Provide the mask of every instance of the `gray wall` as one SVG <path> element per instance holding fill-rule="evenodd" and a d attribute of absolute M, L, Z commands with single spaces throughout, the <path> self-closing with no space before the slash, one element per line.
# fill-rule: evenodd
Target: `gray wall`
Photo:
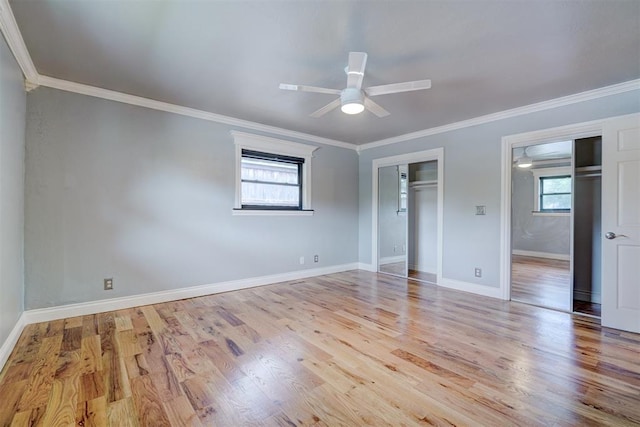
<path fill-rule="evenodd" d="M 229 126 L 39 87 L 27 96 L 25 251 L 26 307 L 30 309 L 110 298 L 287 272 L 357 262 L 358 216 L 358 155 L 352 150 L 322 145 L 314 154 L 312 172 L 312 205 L 316 211 L 314 216 L 233 216 L 235 152 Z M 114 291 L 102 291 L 105 277 L 114 277 Z M 311 262 L 314 254 L 319 254 L 319 264 Z M 306 265 L 299 265 L 299 256 L 305 256 Z"/>
<path fill-rule="evenodd" d="M 360 157 L 360 221 L 359 256 L 362 263 L 371 263 L 371 168 L 373 159 L 440 147 L 444 147 L 444 222 L 443 277 L 493 287 L 499 287 L 501 170 L 501 140 L 503 136 L 631 113 L 640 111 L 640 90 L 621 94 L 462 129 L 362 151 Z M 486 216 L 475 216 L 475 205 L 486 205 Z M 474 267 L 482 267 L 483 278 L 474 278 Z"/>
<path fill-rule="evenodd" d="M 570 256 L 571 241 L 571 218 L 569 214 L 562 216 L 554 216 L 534 215 L 534 177 L 531 169 L 523 169 L 515 167 L 512 172 L 512 249 Z M 570 166 L 570 162 L 551 166 L 544 167 Z"/>
<path fill-rule="evenodd" d="M 0 345 L 5 341 L 24 309 L 23 297 L 24 289 L 23 241 L 24 227 L 24 168 L 26 99 L 22 74 L 4 39 L 0 35 L 0 249 Z"/>

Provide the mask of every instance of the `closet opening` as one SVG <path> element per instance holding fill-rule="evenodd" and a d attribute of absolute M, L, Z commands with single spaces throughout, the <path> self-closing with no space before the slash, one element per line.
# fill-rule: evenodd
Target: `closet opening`
<path fill-rule="evenodd" d="M 436 149 L 423 152 L 373 160 L 373 186 L 374 204 L 373 208 L 374 240 L 374 257 L 377 263 L 377 271 L 414 280 L 436 284 L 440 281 L 442 266 L 442 215 L 443 209 L 442 172 L 443 149 Z"/>
<path fill-rule="evenodd" d="M 571 140 L 540 143 L 512 148 L 511 245 L 511 300 L 559 310 L 600 317 L 601 221 L 601 136 Z"/>

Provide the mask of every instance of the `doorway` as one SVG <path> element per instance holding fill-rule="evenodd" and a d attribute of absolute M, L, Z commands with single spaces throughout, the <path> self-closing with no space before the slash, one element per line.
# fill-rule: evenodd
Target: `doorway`
<path fill-rule="evenodd" d="M 372 215 L 373 219 L 373 248 L 372 257 L 376 263 L 376 271 L 426 282 L 437 283 L 441 280 L 442 263 L 443 183 L 443 149 L 437 149 L 374 160 L 372 177 L 373 197 Z"/>
<path fill-rule="evenodd" d="M 409 164 L 408 201 L 407 213 L 408 219 L 408 276 L 413 279 L 431 283 L 437 283 L 437 259 L 438 249 L 437 245 L 438 217 L 438 176 L 437 171 L 438 161 L 427 161 Z"/>
<path fill-rule="evenodd" d="M 572 163 L 573 141 L 568 140 L 529 145 L 512 149 L 511 222 L 511 300 L 571 312 L 571 263 L 572 239 L 571 235 Z"/>
<path fill-rule="evenodd" d="M 511 199 L 511 299 L 517 301 L 554 309 L 600 317 L 601 289 L 600 281 L 601 253 L 600 225 L 601 217 L 601 136 L 537 143 L 512 148 Z"/>
<path fill-rule="evenodd" d="M 600 168 L 601 182 L 601 234 L 598 239 L 601 246 L 601 272 L 591 271 L 592 275 L 601 277 L 601 325 L 640 334 L 640 289 L 637 284 L 640 273 L 640 190 L 637 184 L 640 178 L 640 113 L 628 115 L 502 137 L 501 270 L 500 291 L 503 299 L 511 300 L 511 248 L 512 244 L 511 227 L 513 148 L 558 141 L 597 137 L 601 136 L 602 164 Z M 592 174 L 597 165 L 585 166 L 581 173 Z M 575 268 L 583 268 L 576 264 Z"/>

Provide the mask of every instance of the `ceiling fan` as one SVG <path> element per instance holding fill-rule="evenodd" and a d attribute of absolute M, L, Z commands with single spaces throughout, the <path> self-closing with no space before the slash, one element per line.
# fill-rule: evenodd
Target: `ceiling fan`
<path fill-rule="evenodd" d="M 357 114 L 362 112 L 365 108 L 377 116 L 382 118 L 391 114 L 369 98 L 387 94 L 428 89 L 432 86 L 430 80 L 422 80 L 368 87 L 363 89 L 362 86 L 367 58 L 367 54 L 363 52 L 350 52 L 347 66 L 345 70 L 347 74 L 347 87 L 341 90 L 311 86 L 287 84 L 283 83 L 279 85 L 279 89 L 339 95 L 340 97 L 309 115 L 315 118 L 320 117 L 340 106 L 342 111 L 347 114 Z"/>

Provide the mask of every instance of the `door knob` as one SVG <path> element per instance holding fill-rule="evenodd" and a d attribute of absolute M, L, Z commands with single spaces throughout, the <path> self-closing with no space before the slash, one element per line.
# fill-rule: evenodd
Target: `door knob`
<path fill-rule="evenodd" d="M 617 237 L 628 237 L 625 235 L 621 235 L 623 234 L 617 235 L 613 232 L 608 232 L 605 234 L 605 238 L 611 240 L 616 238 Z"/>

